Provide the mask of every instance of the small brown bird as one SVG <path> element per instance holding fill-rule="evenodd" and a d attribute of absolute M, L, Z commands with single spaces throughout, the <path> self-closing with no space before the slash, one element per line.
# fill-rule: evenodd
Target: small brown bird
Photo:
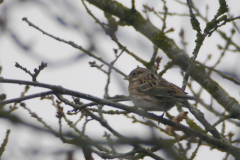
<path fill-rule="evenodd" d="M 146 111 L 167 111 L 173 107 L 177 102 L 182 102 L 187 100 L 188 99 L 194 99 L 194 97 L 189 96 L 181 89 L 177 86 L 169 82 L 163 78 L 159 76 L 153 72 L 149 70 L 144 68 L 139 67 L 135 69 L 124 79 L 129 81 L 129 85 L 128 87 L 130 98 L 135 105 L 140 108 Z"/>

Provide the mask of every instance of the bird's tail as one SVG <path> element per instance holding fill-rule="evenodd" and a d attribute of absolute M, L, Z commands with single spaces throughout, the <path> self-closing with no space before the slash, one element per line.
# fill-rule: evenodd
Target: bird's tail
<path fill-rule="evenodd" d="M 175 95 L 176 98 L 188 99 L 191 100 L 196 100 L 196 98 L 192 96 L 186 95 Z"/>

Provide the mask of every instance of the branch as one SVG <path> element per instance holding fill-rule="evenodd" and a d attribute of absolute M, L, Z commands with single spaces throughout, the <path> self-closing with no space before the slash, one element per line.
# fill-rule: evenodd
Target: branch
<path fill-rule="evenodd" d="M 45 92 L 34 94 L 27 96 L 23 96 L 25 97 L 18 98 L 7 100 L 0 102 L 0 105 L 3 105 L 11 103 L 19 103 L 25 100 L 34 98 L 41 97 L 48 95 L 54 94 L 54 91 L 48 91 L 46 92 Z"/>
<path fill-rule="evenodd" d="M 231 77 L 217 70 L 212 67 L 209 67 L 205 65 L 198 62 L 197 61 L 198 64 L 210 70 L 211 71 L 213 71 L 220 75 L 220 76 L 233 82 L 238 85 L 240 85 L 240 81 L 239 81 L 233 77 Z"/>
<path fill-rule="evenodd" d="M 215 127 L 210 124 L 205 118 L 203 113 L 199 110 L 197 108 L 193 107 L 192 107 L 187 101 L 183 103 L 190 111 L 198 120 L 205 128 L 205 129 L 211 133 L 215 138 L 220 139 L 224 139 L 224 137 L 222 137 Z"/>
<path fill-rule="evenodd" d="M 215 31 L 220 27 L 224 25 L 229 22 L 233 21 L 237 19 L 240 19 L 240 16 L 236 16 L 238 17 L 230 18 L 225 19 L 223 23 L 215 26 L 210 32 L 209 30 L 209 34 L 208 37 L 210 37 L 214 31 Z"/>
<path fill-rule="evenodd" d="M 6 145 L 7 145 L 10 132 L 10 129 L 8 129 L 6 133 L 6 136 L 2 144 L 1 143 L 0 152 L 0 158 L 1 158 L 3 153 L 5 150 Z"/>
<path fill-rule="evenodd" d="M 32 81 L 37 82 L 37 80 L 36 79 L 40 72 L 46 67 L 47 67 L 47 63 L 42 62 L 40 66 L 37 68 L 39 69 L 35 68 L 34 71 L 36 73 L 32 74 L 29 70 L 28 72 L 27 68 L 22 67 L 19 63 L 16 62 L 15 67 L 16 65 L 16 67 L 21 69 L 27 73 L 32 77 Z"/>
<path fill-rule="evenodd" d="M 117 50 L 114 50 L 115 54 L 115 58 L 110 64 L 107 74 L 108 78 L 107 77 L 107 82 L 105 87 L 105 91 L 104 98 L 108 98 L 109 96 L 108 92 L 109 88 L 110 81 L 111 73 L 113 66 L 118 59 L 126 49 L 126 47 L 124 47 L 120 53 L 121 54 L 117 55 Z"/>
<path fill-rule="evenodd" d="M 191 24 L 193 29 L 197 31 L 197 35 L 196 36 L 197 38 L 195 42 L 196 42 L 196 43 L 193 53 L 192 53 L 193 55 L 190 60 L 190 62 L 187 69 L 185 74 L 184 76 L 182 88 L 184 91 L 186 88 L 188 79 L 194 67 L 194 63 L 196 59 L 200 49 L 206 36 L 208 35 L 206 33 L 202 34 L 201 31 L 200 25 L 194 14 L 193 14 L 191 2 L 190 0 L 187 0 L 187 4 L 189 8 L 189 11 L 191 19 Z"/>

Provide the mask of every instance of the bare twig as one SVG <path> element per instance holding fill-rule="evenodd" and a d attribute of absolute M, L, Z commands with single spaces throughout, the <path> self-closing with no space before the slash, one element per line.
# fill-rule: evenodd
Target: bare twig
<path fill-rule="evenodd" d="M 6 136 L 2 144 L 1 143 L 0 152 L 0 159 L 2 155 L 5 150 L 6 144 L 7 146 L 9 136 L 10 134 L 10 130 L 8 129 L 6 133 Z"/>
<path fill-rule="evenodd" d="M 35 94 L 29 95 L 30 96 L 25 96 L 20 98 L 16 98 L 8 100 L 7 100 L 0 102 L 0 105 L 3 105 L 11 103 L 19 103 L 25 100 L 32 99 L 33 98 L 42 97 L 48 95 L 54 94 L 54 91 L 46 91 L 48 92 L 43 92 Z"/>
<path fill-rule="evenodd" d="M 109 97 L 108 92 L 108 90 L 110 82 L 111 71 L 113 66 L 118 59 L 126 49 L 126 47 L 124 47 L 118 56 L 116 52 L 115 55 L 116 57 L 115 58 L 110 64 L 107 74 L 108 78 L 107 77 L 107 82 L 105 87 L 105 91 L 104 98 L 108 98 Z"/>
<path fill-rule="evenodd" d="M 224 25 L 229 22 L 231 22 L 237 19 L 240 19 L 240 16 L 236 16 L 238 17 L 231 18 L 227 18 L 222 21 L 225 21 L 221 24 L 217 25 L 210 31 L 209 32 L 208 38 L 209 37 L 210 37 L 214 31 L 215 31 L 220 27 Z"/>
<path fill-rule="evenodd" d="M 37 114 L 33 112 L 28 108 L 27 108 L 25 103 L 21 103 L 20 106 L 27 110 L 31 116 L 31 117 L 36 118 L 39 122 L 43 124 L 45 128 L 46 128 L 55 135 L 57 135 L 57 134 L 48 124 L 47 126 L 47 122 L 46 124 L 42 119 L 43 118 L 40 118 Z"/>
<path fill-rule="evenodd" d="M 174 62 L 172 61 L 168 62 L 164 67 L 164 69 L 157 75 L 162 76 L 165 72 L 166 74 L 166 71 L 174 66 Z"/>
<path fill-rule="evenodd" d="M 154 45 L 153 48 L 154 51 L 153 52 L 150 62 L 147 64 L 150 64 L 150 67 L 147 69 L 154 70 L 152 71 L 157 72 L 157 68 L 154 68 L 154 65 L 156 61 L 156 57 L 158 52 L 158 47 Z"/>
<path fill-rule="evenodd" d="M 220 75 L 220 76 L 233 82 L 238 85 L 240 85 L 240 81 L 239 81 L 233 77 L 231 77 L 217 70 L 212 67 L 209 67 L 205 65 L 198 62 L 197 61 L 198 64 L 210 70 L 215 72 Z"/>
<path fill-rule="evenodd" d="M 94 67 L 98 69 L 106 74 L 107 74 L 107 71 L 103 69 L 102 70 L 103 64 L 101 65 L 96 64 L 96 63 L 97 62 L 93 61 L 88 63 L 91 65 L 89 66 Z"/>
<path fill-rule="evenodd" d="M 183 47 L 184 52 L 187 53 L 186 47 L 187 43 L 185 40 L 185 34 L 183 33 L 185 33 L 183 28 L 182 28 L 179 34 L 179 35 L 181 39 L 181 43 Z"/>
<path fill-rule="evenodd" d="M 42 70 L 46 67 L 47 67 L 47 63 L 42 62 L 40 66 L 37 68 L 39 69 L 35 68 L 34 71 L 36 73 L 32 74 L 29 70 L 28 72 L 27 68 L 23 67 L 18 63 L 16 61 L 15 67 L 16 65 L 16 67 L 21 69 L 27 73 L 32 77 L 32 81 L 35 82 L 37 82 L 36 77 L 37 79 L 37 77 L 41 71 Z"/>
<path fill-rule="evenodd" d="M 166 5 L 166 1 L 164 0 L 162 0 L 163 4 L 164 4 L 163 9 L 164 9 L 164 13 L 163 16 L 164 14 L 163 21 L 163 25 L 161 30 L 163 33 L 166 28 L 166 21 L 168 10 L 168 9 Z"/>
<path fill-rule="evenodd" d="M 126 115 L 130 113 L 130 112 L 125 111 L 113 110 L 102 110 L 102 113 L 112 115 L 122 115 L 120 114 L 125 115 Z M 88 110 L 94 112 L 98 112 L 98 110 L 93 108 L 88 108 Z"/>
<path fill-rule="evenodd" d="M 112 138 L 111 140 L 111 135 L 106 132 L 105 132 L 103 136 L 104 138 L 105 136 L 109 144 L 109 146 L 110 146 L 112 150 L 112 154 L 115 155 L 117 154 L 115 153 L 117 153 L 115 148 L 114 147 Z"/>
<path fill-rule="evenodd" d="M 191 22 L 193 29 L 197 31 L 197 36 L 196 45 L 194 50 L 192 54 L 194 55 L 192 56 L 188 67 L 186 72 L 184 76 L 182 88 L 184 91 L 186 88 L 188 79 L 192 70 L 194 65 L 194 61 L 196 60 L 198 53 L 207 34 L 202 34 L 201 31 L 200 25 L 198 21 L 193 13 L 192 8 L 192 1 L 188 0 L 187 0 L 187 4 L 189 8 L 190 18 L 191 16 Z"/>

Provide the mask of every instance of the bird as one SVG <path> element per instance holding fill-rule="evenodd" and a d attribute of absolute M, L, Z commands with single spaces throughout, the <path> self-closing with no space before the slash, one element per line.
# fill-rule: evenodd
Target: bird
<path fill-rule="evenodd" d="M 161 111 L 165 112 L 169 110 L 178 102 L 183 102 L 189 99 L 194 99 L 194 97 L 190 96 L 180 88 L 172 83 L 169 82 L 155 73 L 147 69 L 139 67 L 135 69 L 127 76 L 124 79 L 129 81 L 128 92 L 129 90 L 129 97 L 136 107 L 146 111 Z"/>

